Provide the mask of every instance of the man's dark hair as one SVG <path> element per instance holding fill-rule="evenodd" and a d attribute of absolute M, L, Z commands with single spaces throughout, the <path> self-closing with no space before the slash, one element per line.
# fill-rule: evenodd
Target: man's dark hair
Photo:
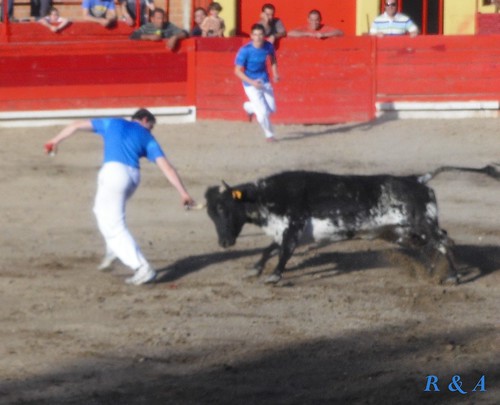
<path fill-rule="evenodd" d="M 266 9 L 270 9 L 274 11 L 272 12 L 275 12 L 275 6 L 273 4 L 269 3 L 265 3 L 262 7 L 261 10 L 263 13 Z"/>
<path fill-rule="evenodd" d="M 263 25 L 259 23 L 256 23 L 251 26 L 251 32 L 253 32 L 255 30 L 259 30 L 263 32 L 264 34 L 265 30 L 265 29 Z"/>
<path fill-rule="evenodd" d="M 144 108 L 141 108 L 134 113 L 132 117 L 132 120 L 136 120 L 140 121 L 145 118 L 147 118 L 147 122 L 155 124 L 156 122 L 156 117 L 148 110 Z"/>
<path fill-rule="evenodd" d="M 165 18 L 166 13 L 164 12 L 166 11 L 160 8 L 156 8 L 152 11 L 151 15 L 153 15 L 157 13 L 159 13 L 163 15 Z"/>

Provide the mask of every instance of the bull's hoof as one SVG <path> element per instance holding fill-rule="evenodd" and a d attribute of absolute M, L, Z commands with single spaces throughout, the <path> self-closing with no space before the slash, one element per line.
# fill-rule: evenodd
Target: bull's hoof
<path fill-rule="evenodd" d="M 441 281 L 442 286 L 443 285 L 450 286 L 458 285 L 459 283 L 459 278 L 456 276 L 449 276 Z"/>
<path fill-rule="evenodd" d="M 274 284 L 278 283 L 281 279 L 282 277 L 281 275 L 273 274 L 266 278 L 265 283 L 266 284 Z"/>
<path fill-rule="evenodd" d="M 255 269 L 251 269 L 247 271 L 246 271 L 243 277 L 244 279 L 251 278 L 259 277 L 261 274 L 261 270 L 257 269 L 253 268 Z"/>

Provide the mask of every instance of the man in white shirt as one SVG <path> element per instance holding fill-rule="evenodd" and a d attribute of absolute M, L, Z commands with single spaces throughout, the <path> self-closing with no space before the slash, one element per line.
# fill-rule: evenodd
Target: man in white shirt
<path fill-rule="evenodd" d="M 417 36 L 419 32 L 417 25 L 407 16 L 405 14 L 397 12 L 397 0 L 386 0 L 385 7 L 385 12 L 377 17 L 376 17 L 371 26 L 370 31 L 370 35 L 382 36 L 389 35 L 404 35 L 408 33 L 411 36 Z"/>

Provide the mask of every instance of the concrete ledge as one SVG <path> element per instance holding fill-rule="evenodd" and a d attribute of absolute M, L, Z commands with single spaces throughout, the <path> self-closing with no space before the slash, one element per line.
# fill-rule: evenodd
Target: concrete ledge
<path fill-rule="evenodd" d="M 376 103 L 377 116 L 389 116 L 402 119 L 429 118 L 445 119 L 472 118 L 495 118 L 500 117 L 500 101 L 462 101 L 458 102 L 380 102 Z"/>
<path fill-rule="evenodd" d="M 57 110 L 33 111 L 22 111 L 0 112 L 0 127 L 37 127 L 57 125 L 64 125 L 79 119 L 87 119 L 99 117 L 130 117 L 139 108 L 135 107 L 129 108 L 93 109 Z M 190 123 L 196 121 L 196 106 L 183 106 L 181 107 L 155 107 L 147 108 L 156 116 L 158 124 L 169 124 Z"/>

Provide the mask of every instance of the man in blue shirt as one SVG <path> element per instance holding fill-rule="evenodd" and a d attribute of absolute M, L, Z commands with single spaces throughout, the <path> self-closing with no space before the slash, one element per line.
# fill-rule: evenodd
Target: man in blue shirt
<path fill-rule="evenodd" d="M 96 22 L 100 24 L 105 27 L 109 27 L 115 24 L 117 18 L 115 5 L 114 0 L 83 0 L 82 2 L 83 20 L 88 21 Z"/>
<path fill-rule="evenodd" d="M 156 120 L 153 114 L 145 109 L 140 109 L 132 117 L 131 121 L 119 118 L 106 118 L 78 121 L 68 125 L 57 135 L 45 144 L 45 151 L 50 154 L 55 154 L 59 143 L 80 130 L 93 131 L 102 137 L 104 142 L 104 162 L 99 172 L 98 179 L 98 186 L 93 210 L 96 217 L 99 229 L 106 242 L 106 254 L 98 269 L 103 270 L 110 268 L 115 259 L 119 259 L 134 271 L 134 275 L 125 281 L 130 284 L 139 285 L 153 281 L 157 274 L 150 266 L 127 228 L 125 221 L 125 206 L 127 201 L 134 193 L 140 183 L 140 158 L 145 157 L 156 164 L 168 180 L 176 189 L 180 195 L 183 203 L 187 207 L 192 206 L 194 202 L 186 190 L 175 168 L 168 160 L 159 144 L 150 132 L 155 124 Z"/>
<path fill-rule="evenodd" d="M 244 103 L 244 108 L 250 118 L 254 113 L 257 120 L 264 131 L 267 142 L 276 142 L 273 127 L 270 121 L 270 114 L 276 112 L 276 106 L 273 89 L 270 80 L 265 61 L 269 58 L 273 75 L 273 79 L 276 83 L 279 79 L 276 56 L 274 46 L 269 42 L 264 39 L 265 31 L 264 27 L 260 24 L 253 24 L 251 31 L 251 42 L 240 48 L 236 56 L 235 65 L 235 74 L 243 83 L 244 89 L 249 101 Z"/>

